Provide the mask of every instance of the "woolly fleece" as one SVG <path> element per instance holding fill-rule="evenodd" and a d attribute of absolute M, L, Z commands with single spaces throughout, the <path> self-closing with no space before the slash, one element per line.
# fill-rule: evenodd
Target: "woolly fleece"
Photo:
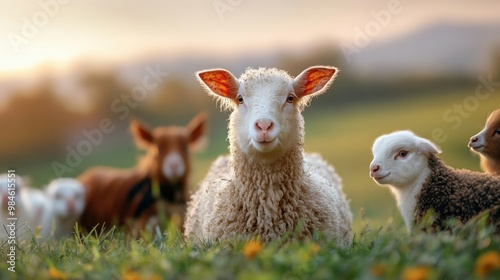
<path fill-rule="evenodd" d="M 456 170 L 445 165 L 440 158 L 435 155 L 430 155 L 428 162 L 428 167 L 431 172 L 424 183 L 420 193 L 417 197 L 417 202 L 414 213 L 414 217 L 417 224 L 421 222 L 424 217 L 430 209 L 434 210 L 435 220 L 432 227 L 439 230 L 446 228 L 444 222 L 451 218 L 456 218 L 464 223 L 468 221 L 484 211 L 491 210 L 489 217 L 489 222 L 496 225 L 496 232 L 500 234 L 500 179 L 488 175 L 466 170 Z"/>
<path fill-rule="evenodd" d="M 315 230 L 323 231 L 329 237 L 336 238 L 340 244 L 350 244 L 352 216 L 346 198 L 342 192 L 340 180 L 334 169 L 317 155 L 309 156 L 303 152 L 304 134 L 304 121 L 300 112 L 305 104 L 311 100 L 308 96 L 295 107 L 294 121 L 297 127 L 293 128 L 294 136 L 286 139 L 288 149 L 274 161 L 267 162 L 248 156 L 238 147 L 241 140 L 237 134 L 238 110 L 234 110 L 230 116 L 228 137 L 230 144 L 230 155 L 219 157 L 213 164 L 206 177 L 200 184 L 200 189 L 193 195 L 188 207 L 185 228 L 185 237 L 196 242 L 223 240 L 237 236 L 258 237 L 265 242 L 281 238 L 285 233 L 300 229 L 299 237 L 311 236 Z M 283 71 L 275 69 L 248 69 L 240 79 L 240 90 L 247 92 L 266 85 L 275 85 L 281 83 L 292 83 L 292 79 Z M 234 106 L 228 99 L 217 98 L 223 108 L 227 109 Z M 303 227 L 299 221 L 304 221 Z M 282 79 L 279 83 L 273 82 Z"/>

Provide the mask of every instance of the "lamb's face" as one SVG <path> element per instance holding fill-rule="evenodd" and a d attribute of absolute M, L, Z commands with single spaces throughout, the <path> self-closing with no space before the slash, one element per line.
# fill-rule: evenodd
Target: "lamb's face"
<path fill-rule="evenodd" d="M 387 135 L 383 135 L 375 140 L 372 151 L 374 158 L 370 165 L 370 175 L 379 185 L 390 185 L 396 188 L 401 189 L 411 185 L 422 173 L 427 166 L 428 155 L 431 153 L 438 153 L 441 151 L 436 146 L 429 141 L 419 137 L 409 131 L 399 131 Z"/>
<path fill-rule="evenodd" d="M 240 85 L 240 89 L 237 97 L 238 101 L 238 105 L 231 115 L 231 122 L 233 127 L 236 131 L 235 137 L 240 150 L 251 157 L 268 158 L 279 158 L 292 148 L 293 145 L 299 141 L 299 123 L 302 117 L 298 110 L 297 106 L 298 98 L 293 89 L 291 78 L 285 79 L 279 75 L 272 77 L 256 77 L 250 80 L 243 81 Z"/>
<path fill-rule="evenodd" d="M 85 205 L 85 190 L 82 184 L 78 181 L 74 179 L 63 178 L 61 179 L 57 179 L 51 182 L 48 187 L 47 192 L 51 202 L 55 214 L 60 217 L 79 217 L 83 212 Z"/>
<path fill-rule="evenodd" d="M 20 200 L 20 191 L 26 183 L 23 178 L 19 176 L 15 176 L 15 178 L 12 174 L 10 178 L 8 174 L 0 174 L 0 210 L 6 212 L 9 200 L 9 196 L 11 196 L 8 191 L 14 191 L 15 196 L 12 196 L 17 204 Z M 15 189 L 11 187 L 15 183 Z"/>
<path fill-rule="evenodd" d="M 484 129 L 480 132 L 472 137 L 468 145 L 471 150 L 480 154 L 488 158 L 492 158 L 499 159 L 500 157 L 500 109 L 490 114 L 486 122 Z"/>
<path fill-rule="evenodd" d="M 8 187 L 9 185 L 8 178 L 7 174 L 2 174 L 0 177 L 0 194 L 1 198 L 0 201 L 3 211 L 4 206 L 7 205 L 8 201 Z"/>
<path fill-rule="evenodd" d="M 325 92 L 334 80 L 337 69 L 333 67 L 323 66 L 316 66 L 304 70 L 300 75 L 293 79 L 284 71 L 273 68 L 248 69 L 238 80 L 228 70 L 216 69 L 198 72 L 197 76 L 201 84 L 209 94 L 215 95 L 226 109 L 233 109 L 230 120 L 230 127 L 229 136 L 232 146 L 236 145 L 245 154 L 260 161 L 271 162 L 278 159 L 295 146 L 302 144 L 303 130 L 303 119 L 300 113 L 304 105 L 308 103 L 311 97 Z"/>

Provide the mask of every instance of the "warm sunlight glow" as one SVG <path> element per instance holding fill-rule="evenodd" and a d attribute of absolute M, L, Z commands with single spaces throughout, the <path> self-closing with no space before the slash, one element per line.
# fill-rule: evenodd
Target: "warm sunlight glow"
<path fill-rule="evenodd" d="M 146 4 L 132 0 L 122 1 L 115 0 L 105 1 L 90 0 L 86 1 L 51 1 L 59 6 L 42 6 L 43 1 L 28 5 L 24 2 L 10 2 L 2 8 L 10 13 L 0 18 L 0 31 L 4 39 L 0 46 L 0 75 L 5 76 L 8 72 L 35 67 L 43 63 L 60 64 L 76 59 L 87 58 L 126 60 L 131 57 L 146 56 L 153 51 L 171 54 L 188 50 L 200 53 L 232 53 L 267 50 L 285 47 L 299 47 L 316 42 L 353 43 L 357 29 L 365 29 L 368 23 L 377 19 L 383 10 L 387 10 L 392 2 L 383 0 L 360 2 L 331 1 L 297 2 L 292 5 L 287 1 L 229 1 L 236 4 L 217 9 L 215 2 L 205 1 L 196 6 L 189 2 L 152 0 Z M 391 15 L 391 24 L 384 26 L 372 40 L 381 41 L 438 21 L 492 22 L 498 20 L 499 1 L 488 1 L 468 3 L 462 2 L 458 5 L 453 1 L 428 2 L 416 1 L 397 1 L 399 12 Z"/>

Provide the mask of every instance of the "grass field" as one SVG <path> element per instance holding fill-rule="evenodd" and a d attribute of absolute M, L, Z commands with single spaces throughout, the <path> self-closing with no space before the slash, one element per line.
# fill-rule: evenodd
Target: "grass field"
<path fill-rule="evenodd" d="M 261 243 L 256 240 L 237 239 L 217 244 L 194 245 L 183 241 L 177 230 L 168 230 L 162 238 L 153 238 L 147 233 L 139 241 L 126 236 L 119 230 L 97 235 L 85 235 L 77 234 L 75 238 L 40 243 L 34 240 L 23 241 L 16 250 L 15 272 L 8 271 L 10 264 L 3 259 L 10 251 L 8 246 L 1 246 L 0 279 L 185 279 L 250 279 L 254 280 L 277 279 L 485 279 L 500 279 L 500 237 L 492 234 L 492 229 L 480 226 L 436 234 L 417 233 L 409 236 L 403 230 L 391 227 L 366 229 L 355 234 L 352 245 L 346 248 L 339 248 L 333 240 L 329 240 L 317 235 L 302 241 Z"/>
<path fill-rule="evenodd" d="M 338 248 L 334 243 L 319 236 L 300 242 L 261 244 L 241 240 L 200 246 L 184 243 L 176 231 L 169 231 L 164 237 L 153 239 L 146 234 L 141 240 L 133 240 L 119 232 L 100 235 L 79 236 L 58 242 L 39 243 L 33 240 L 22 243 L 17 249 L 16 273 L 9 272 L 4 259 L 10 249 L 5 243 L 1 248 L 0 279 L 45 279 L 49 278 L 70 279 L 417 279 L 474 279 L 489 271 L 488 265 L 500 267 L 500 238 L 486 228 L 433 235 L 421 233 L 408 235 L 388 189 L 376 185 L 368 176 L 368 167 L 371 160 L 371 144 L 379 135 L 401 129 L 410 129 L 421 136 L 436 141 L 443 151 L 442 157 L 450 166 L 479 170 L 478 158 L 469 152 L 467 146 L 468 139 L 482 128 L 489 112 L 500 107 L 500 94 L 494 93 L 486 100 L 475 99 L 472 92 L 445 94 L 436 93 L 432 99 L 415 97 L 397 101 L 345 107 L 333 106 L 330 112 L 315 111 L 314 102 L 321 102 L 321 96 L 305 109 L 306 131 L 306 151 L 319 152 L 334 166 L 343 179 L 344 189 L 354 213 L 354 244 L 347 248 Z M 92 156 L 85 159 L 79 170 L 95 164 L 122 166 L 133 166 L 137 153 L 132 149 L 131 142 L 121 145 L 105 145 L 96 148 Z M 201 180 L 212 160 L 218 155 L 227 151 L 226 130 L 212 122 L 210 143 L 205 152 L 195 155 L 193 182 Z M 31 174 L 37 182 L 46 182 L 53 173 L 49 163 L 32 162 L 18 168 L 25 174 Z M 448 138 L 444 141 L 433 136 L 434 129 L 439 129 Z M 489 275 L 486 279 L 500 279 L 499 270 Z M 463 112 L 457 112 L 457 105 L 466 104 Z"/>

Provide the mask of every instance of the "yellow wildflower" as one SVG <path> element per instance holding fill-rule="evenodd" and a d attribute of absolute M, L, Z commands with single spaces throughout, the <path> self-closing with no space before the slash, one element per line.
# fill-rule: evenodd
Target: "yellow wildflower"
<path fill-rule="evenodd" d="M 62 280 L 67 279 L 66 275 L 65 275 L 60 271 L 54 267 L 50 267 L 48 271 L 49 276 L 51 279 L 55 279 Z"/>
<path fill-rule="evenodd" d="M 263 248 L 263 244 L 259 241 L 255 240 L 250 240 L 245 244 L 243 249 L 243 253 L 247 258 L 251 259 L 255 257 Z"/>
<path fill-rule="evenodd" d="M 317 254 L 321 248 L 317 243 L 313 243 L 311 247 L 311 249 L 310 249 L 313 254 Z"/>
<path fill-rule="evenodd" d="M 424 280 L 429 278 L 430 274 L 430 270 L 428 267 L 422 266 L 416 266 L 414 267 L 408 267 L 403 270 L 401 277 L 404 280 Z"/>
<path fill-rule="evenodd" d="M 122 280 L 141 280 L 141 278 L 140 274 L 132 270 L 127 270 L 122 276 Z"/>
<path fill-rule="evenodd" d="M 475 275 L 479 277 L 483 277 L 487 275 L 492 271 L 496 270 L 500 270 L 500 253 L 497 251 L 490 251 L 488 252 L 483 254 L 477 258 L 475 265 Z"/>
<path fill-rule="evenodd" d="M 371 274 L 374 276 L 378 277 L 383 275 L 385 273 L 385 269 L 384 265 L 380 263 L 376 263 L 376 264 L 372 266 L 371 270 Z"/>

